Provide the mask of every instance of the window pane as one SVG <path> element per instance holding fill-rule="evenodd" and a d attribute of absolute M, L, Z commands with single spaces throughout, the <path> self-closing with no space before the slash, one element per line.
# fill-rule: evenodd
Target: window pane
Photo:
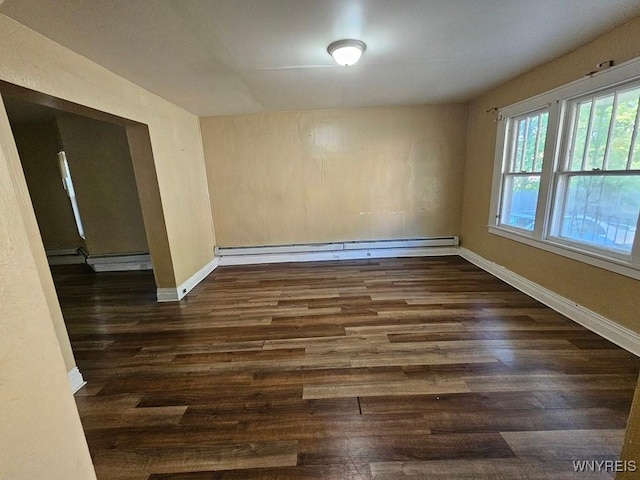
<path fill-rule="evenodd" d="M 590 99 L 589 101 L 579 104 L 576 121 L 577 121 L 576 129 L 573 142 L 574 142 L 573 151 L 570 168 L 571 171 L 578 171 L 582 169 L 582 163 L 585 152 L 592 102 Z"/>
<path fill-rule="evenodd" d="M 569 240 L 607 249 L 630 253 L 633 244 L 640 207 L 640 175 L 580 176 L 569 176 L 564 214 L 560 222 L 559 236 Z"/>
<path fill-rule="evenodd" d="M 603 169 L 604 157 L 612 114 L 614 98 L 614 94 L 610 94 L 596 99 L 589 138 L 587 156 L 587 161 L 584 167 L 584 170 Z"/>
<path fill-rule="evenodd" d="M 617 105 L 614 124 L 607 162 L 607 170 L 622 170 L 626 169 L 638 108 L 638 101 L 640 93 L 640 86 L 636 88 L 620 92 Z"/>
<path fill-rule="evenodd" d="M 527 172 L 531 172 L 533 169 L 534 160 L 537 141 L 537 136 L 539 124 L 539 116 L 534 116 L 529 118 L 529 123 L 526 132 L 523 162 L 521 169 L 521 171 Z"/>
<path fill-rule="evenodd" d="M 66 155 L 65 151 L 60 151 L 58 154 L 58 161 L 64 189 L 65 189 L 70 200 L 74 217 L 79 235 L 82 239 L 86 239 L 80 214 L 77 200 Z"/>
<path fill-rule="evenodd" d="M 509 226 L 526 230 L 533 231 L 535 224 L 535 215 L 539 189 L 540 179 L 540 175 L 531 175 L 527 176 L 505 176 L 504 195 L 501 223 Z"/>
<path fill-rule="evenodd" d="M 511 164 L 510 172 L 519 172 L 522 167 L 522 159 L 524 151 L 524 142 L 526 130 L 527 119 L 522 119 L 517 122 L 516 145 L 514 151 L 514 155 Z"/>
<path fill-rule="evenodd" d="M 512 156 L 509 163 L 509 172 L 513 173 L 534 172 L 541 172 L 546 138 L 548 119 L 548 112 L 544 111 L 530 115 L 526 117 L 518 119 L 515 123 L 514 136 L 512 140 L 514 146 Z"/>
<path fill-rule="evenodd" d="M 543 112 L 540 116 L 540 123 L 535 155 L 533 168 L 532 171 L 537 172 L 541 172 L 546 142 L 546 137 L 548 121 L 548 112 Z"/>

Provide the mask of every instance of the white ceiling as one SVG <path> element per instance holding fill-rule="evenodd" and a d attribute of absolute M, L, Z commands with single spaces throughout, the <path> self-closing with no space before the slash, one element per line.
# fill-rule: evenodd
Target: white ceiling
<path fill-rule="evenodd" d="M 640 0 L 4 0 L 0 12 L 196 114 L 213 115 L 279 110 L 433 103 L 465 101 L 495 85 L 573 49 L 640 14 Z M 358 38 L 368 45 L 360 64 L 347 68 L 336 66 L 325 50 L 328 44 L 340 38 Z"/>

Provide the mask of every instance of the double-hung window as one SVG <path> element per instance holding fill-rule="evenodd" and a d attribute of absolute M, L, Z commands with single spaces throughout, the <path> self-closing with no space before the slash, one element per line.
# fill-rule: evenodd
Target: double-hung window
<path fill-rule="evenodd" d="M 566 148 L 562 157 L 557 177 L 556 198 L 551 231 L 552 236 L 562 241 L 596 251 L 602 251 L 623 259 L 631 253 L 637 226 L 640 207 L 640 157 L 638 137 L 638 109 L 640 94 L 640 81 L 630 85 L 583 96 L 568 103 Z"/>
<path fill-rule="evenodd" d="M 500 110 L 489 230 L 493 233 L 640 279 L 640 235 L 636 236 L 640 211 L 640 61 L 634 61 Z"/>
<path fill-rule="evenodd" d="M 548 120 L 548 108 L 535 112 L 526 114 L 509 119 L 507 148 L 505 165 L 502 181 L 502 204 L 499 217 L 499 223 L 503 226 L 529 231 L 534 231 L 536 213 L 544 155 Z"/>

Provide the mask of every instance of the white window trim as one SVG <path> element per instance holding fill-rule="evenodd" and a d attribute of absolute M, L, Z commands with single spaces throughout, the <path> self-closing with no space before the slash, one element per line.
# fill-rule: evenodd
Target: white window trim
<path fill-rule="evenodd" d="M 544 233 L 548 231 L 551 210 L 548 206 L 554 201 L 554 191 L 553 178 L 560 157 L 562 126 L 566 106 L 569 101 L 594 91 L 614 87 L 640 78 L 640 57 L 622 64 L 503 108 L 498 111 L 498 123 L 488 229 L 490 233 L 543 250 L 617 273 L 629 277 L 640 280 L 640 231 L 635 237 L 630 260 L 616 258 L 615 252 L 610 255 L 591 250 L 587 247 L 551 237 L 545 238 Z M 501 189 L 507 151 L 508 119 L 524 115 L 545 108 L 549 108 L 549 115 L 544 164 L 541 177 L 538 208 L 533 232 L 500 225 Z"/>

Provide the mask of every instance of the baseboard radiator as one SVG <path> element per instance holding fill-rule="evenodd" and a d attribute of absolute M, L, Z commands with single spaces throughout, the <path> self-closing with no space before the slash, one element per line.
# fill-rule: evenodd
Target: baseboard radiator
<path fill-rule="evenodd" d="M 215 247 L 215 254 L 220 260 L 220 265 L 233 265 L 314 261 L 345 260 L 359 259 L 422 256 L 457 255 L 458 251 L 459 240 L 457 236 L 444 236 L 439 237 L 381 240 L 299 244 L 235 247 Z"/>
<path fill-rule="evenodd" d="M 140 253 L 126 254 L 101 255 L 93 256 L 89 254 L 81 248 L 69 249 L 47 250 L 46 252 L 49 265 L 87 264 L 96 272 L 115 271 L 123 271 L 152 270 L 152 264 L 150 254 L 144 252 Z"/>
<path fill-rule="evenodd" d="M 136 254 L 90 256 L 86 257 L 86 263 L 96 272 L 123 271 L 152 270 L 152 264 L 150 254 L 146 253 L 140 253 Z"/>

